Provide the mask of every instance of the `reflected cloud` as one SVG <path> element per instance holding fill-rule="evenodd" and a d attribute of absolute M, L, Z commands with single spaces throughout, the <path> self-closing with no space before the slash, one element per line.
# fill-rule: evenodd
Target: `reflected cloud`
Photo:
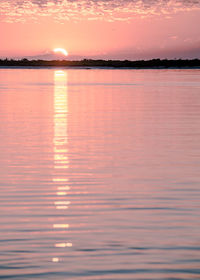
<path fill-rule="evenodd" d="M 0 11 L 1 19 L 9 22 L 24 21 L 28 19 L 35 20 L 41 16 L 43 17 L 52 16 L 56 22 L 63 22 L 67 20 L 73 20 L 78 21 L 85 18 L 89 20 L 97 20 L 99 19 L 112 21 L 117 20 L 124 20 L 131 19 L 134 15 L 166 14 L 183 10 L 187 10 L 200 9 L 200 1 L 198 0 L 147 0 L 20 0 L 1 0 Z"/>

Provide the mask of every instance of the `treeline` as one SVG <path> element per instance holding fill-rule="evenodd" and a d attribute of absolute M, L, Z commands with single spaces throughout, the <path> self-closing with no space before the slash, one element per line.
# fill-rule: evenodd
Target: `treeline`
<path fill-rule="evenodd" d="M 200 59 L 191 59 L 193 60 L 185 59 L 178 59 L 170 60 L 166 59 L 160 60 L 162 59 L 142 60 L 135 61 L 123 60 L 100 60 L 84 59 L 79 61 L 59 60 L 53 60 L 49 61 L 45 60 L 29 60 L 25 58 L 20 60 L 6 59 L 0 59 L 0 66 L 31 67 L 88 67 L 101 67 L 124 68 L 193 68 L 200 67 Z"/>

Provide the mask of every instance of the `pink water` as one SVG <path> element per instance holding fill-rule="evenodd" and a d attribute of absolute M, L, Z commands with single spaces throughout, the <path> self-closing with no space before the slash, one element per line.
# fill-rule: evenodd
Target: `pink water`
<path fill-rule="evenodd" d="M 200 279 L 200 70 L 163 70 L 33 69 L 0 69 L 0 268 L 0 279 L 74 279 L 86 280 L 107 279 L 119 280 L 132 279 Z"/>

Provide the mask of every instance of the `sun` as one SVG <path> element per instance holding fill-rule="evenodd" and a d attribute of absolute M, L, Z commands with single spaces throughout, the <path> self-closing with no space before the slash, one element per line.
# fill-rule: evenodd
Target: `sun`
<path fill-rule="evenodd" d="M 65 49 L 61 48 L 55 48 L 53 51 L 56 53 L 60 53 L 66 56 L 68 56 L 68 53 Z"/>

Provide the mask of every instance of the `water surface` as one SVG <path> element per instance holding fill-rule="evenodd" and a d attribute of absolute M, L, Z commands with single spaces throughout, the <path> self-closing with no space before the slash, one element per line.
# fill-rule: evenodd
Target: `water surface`
<path fill-rule="evenodd" d="M 200 279 L 200 109 L 200 70 L 144 70 L 18 69 L 0 69 L 0 233 L 0 279 L 64 279 L 96 280 L 103 279 L 113 280 L 138 279 Z"/>

